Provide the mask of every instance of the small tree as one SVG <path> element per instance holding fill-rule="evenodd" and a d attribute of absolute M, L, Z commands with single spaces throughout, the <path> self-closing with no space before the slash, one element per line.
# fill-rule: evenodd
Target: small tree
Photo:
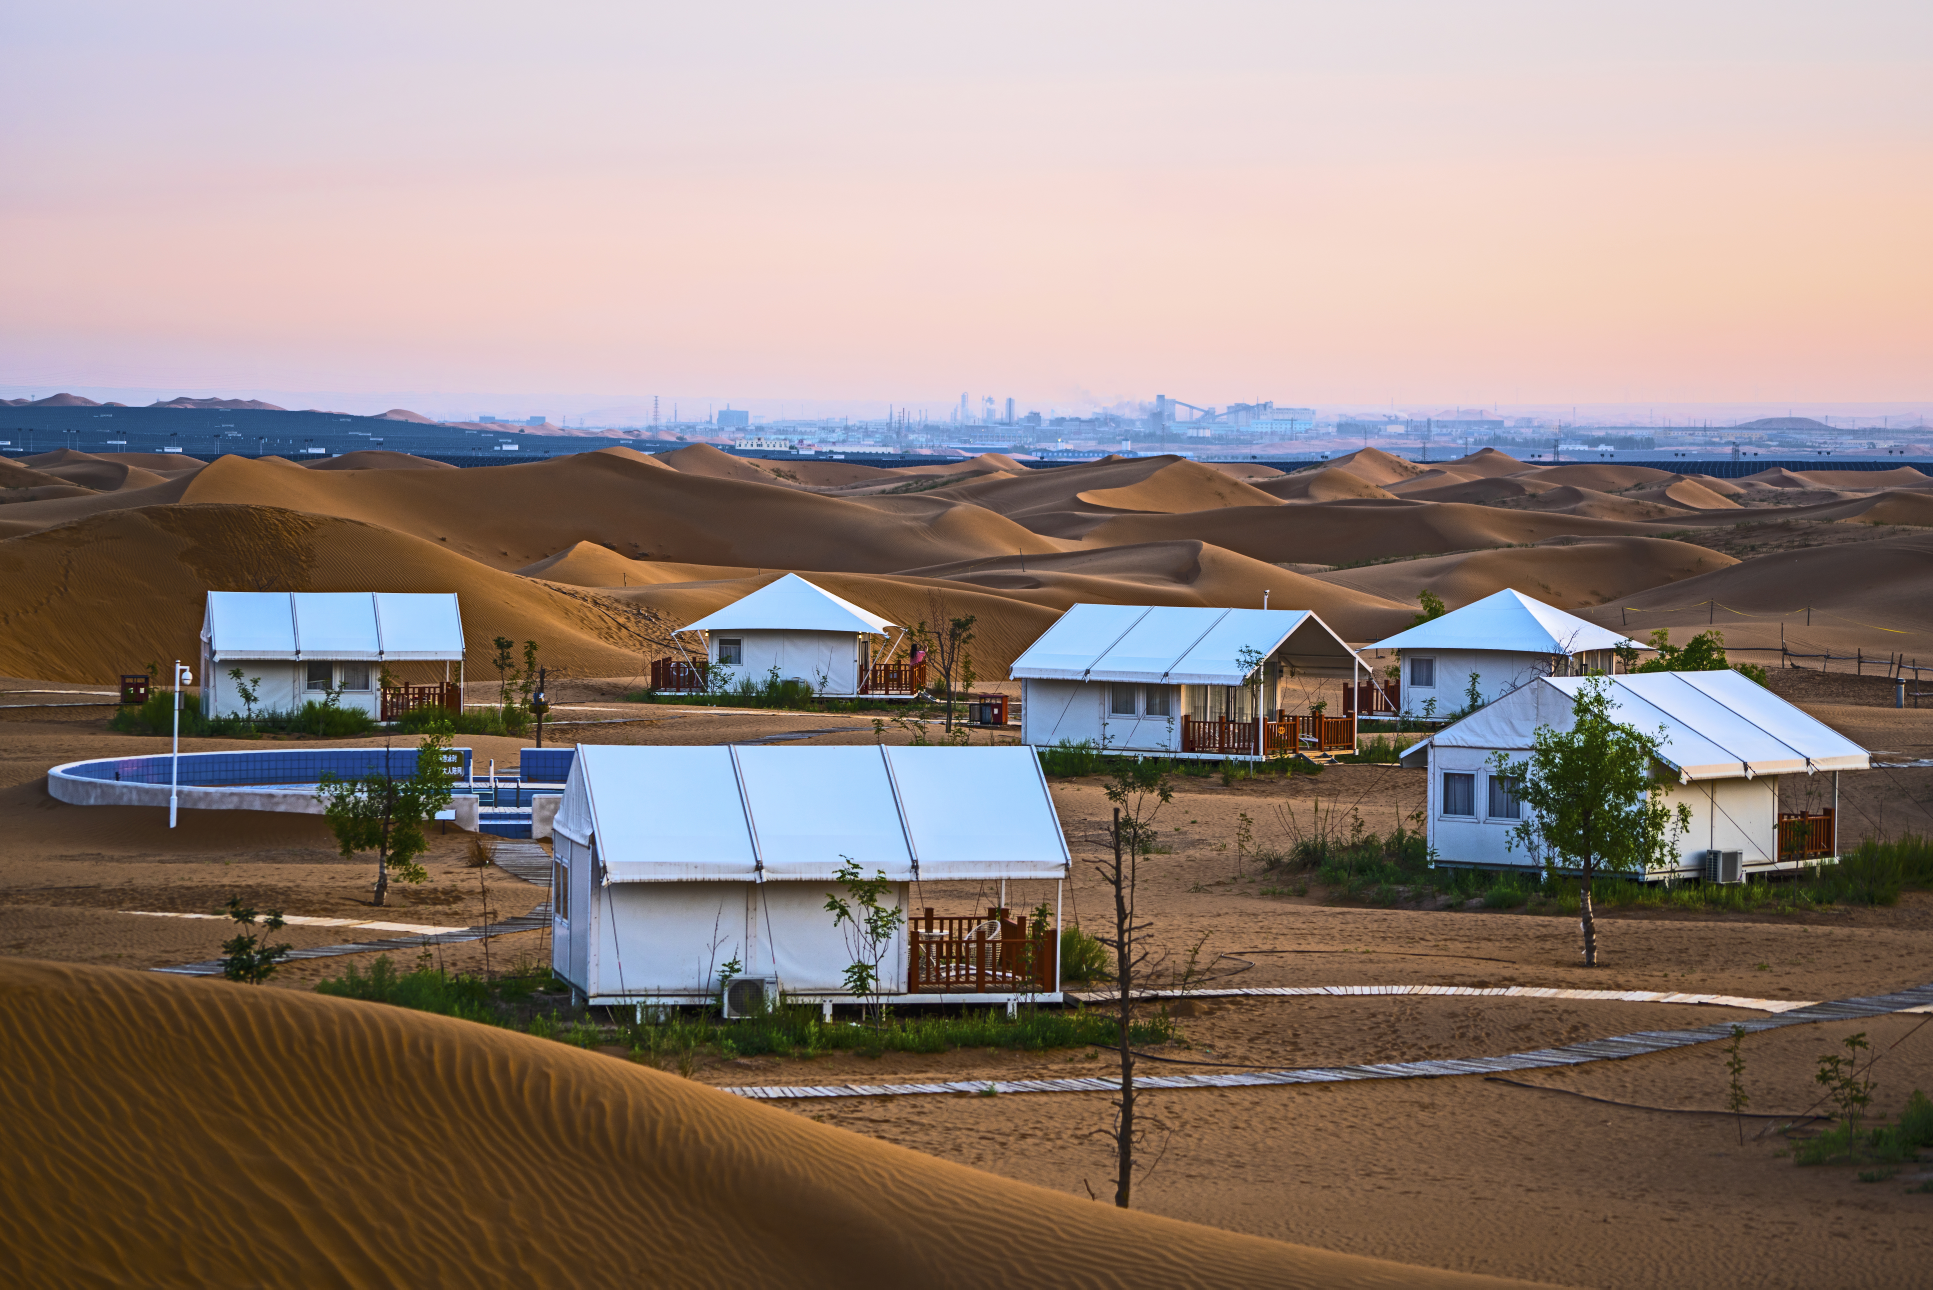
<path fill-rule="evenodd" d="M 847 987 L 852 995 L 868 1000 L 866 1010 L 876 1026 L 883 1024 L 884 1006 L 878 1001 L 884 992 L 880 969 L 894 938 L 906 919 L 898 904 L 887 905 L 884 898 L 889 897 L 893 886 L 882 870 L 866 878 L 856 860 L 841 855 L 844 863 L 835 876 L 847 895 L 831 894 L 824 908 L 834 915 L 834 927 L 843 928 L 853 960 L 843 973 Z"/>
<path fill-rule="evenodd" d="M 429 848 L 424 824 L 451 801 L 452 793 L 444 755 L 448 749 L 448 736 L 429 733 L 418 744 L 414 774 L 398 779 L 390 769 L 390 750 L 386 745 L 383 770 L 354 779 L 342 779 L 325 772 L 317 792 L 344 859 L 362 851 L 375 851 L 378 865 L 373 904 L 383 907 L 392 868 L 399 880 L 414 884 L 424 882 L 429 874 L 416 859 Z"/>
<path fill-rule="evenodd" d="M 235 896 L 223 907 L 223 911 L 240 926 L 237 935 L 223 944 L 221 963 L 224 977 L 228 980 L 257 985 L 262 984 L 274 974 L 280 961 L 290 953 L 294 946 L 288 944 L 266 945 L 266 934 L 280 931 L 286 925 L 280 911 L 268 911 L 264 914 L 243 905 L 240 896 Z M 257 936 L 253 930 L 259 918 L 264 935 Z"/>
<path fill-rule="evenodd" d="M 1114 952 L 1118 1010 L 1117 1039 L 1121 1070 L 1121 1092 L 1116 1129 L 1117 1165 L 1116 1206 L 1130 1207 L 1135 1126 L 1134 1054 L 1130 1039 L 1135 978 L 1149 957 L 1138 939 L 1152 924 L 1136 922 L 1136 901 L 1139 858 L 1152 852 L 1156 835 L 1152 822 L 1173 794 L 1161 764 L 1150 759 L 1125 762 L 1103 786 L 1114 808 L 1105 857 L 1093 865 L 1114 898 L 1113 936 L 1096 938 Z"/>
<path fill-rule="evenodd" d="M 1447 607 L 1441 598 L 1429 590 L 1422 590 L 1417 597 L 1422 610 L 1414 617 L 1409 625 L 1411 627 L 1419 626 L 1442 616 L 1447 612 Z"/>
<path fill-rule="evenodd" d="M 515 657 L 512 652 L 515 644 L 509 637 L 497 636 L 492 642 L 496 651 L 491 663 L 499 673 L 500 685 L 500 707 L 507 710 L 511 705 L 511 689 L 518 681 Z"/>
<path fill-rule="evenodd" d="M 1608 682 L 1595 676 L 1581 684 L 1574 699 L 1571 729 L 1537 728 L 1530 757 L 1513 763 L 1500 753 L 1493 760 L 1495 773 L 1513 781 L 1513 793 L 1530 811 L 1508 836 L 1508 846 L 1566 858 L 1576 866 L 1580 881 L 1580 908 L 1585 966 L 1596 966 L 1597 952 L 1591 885 L 1599 873 L 1641 873 L 1674 859 L 1677 839 L 1690 828 L 1689 807 L 1681 803 L 1674 813 L 1664 802 L 1662 788 L 1652 777 L 1665 731 L 1654 737 L 1612 719 Z"/>
<path fill-rule="evenodd" d="M 1649 636 L 1649 646 L 1656 655 L 1640 664 L 1637 649 L 1629 644 L 1613 648 L 1624 663 L 1627 671 L 1640 673 L 1735 670 L 1761 685 L 1767 685 L 1768 678 L 1764 667 L 1749 663 L 1729 664 L 1724 649 L 1724 639 L 1721 632 L 1713 630 L 1698 634 L 1683 646 L 1671 645 L 1669 628 L 1659 628 Z"/>
<path fill-rule="evenodd" d="M 259 686 L 262 680 L 260 676 L 245 679 L 242 669 L 236 667 L 229 670 L 228 675 L 235 684 L 238 697 L 244 702 L 246 719 L 252 724 L 253 718 L 253 708 L 259 700 Z"/>

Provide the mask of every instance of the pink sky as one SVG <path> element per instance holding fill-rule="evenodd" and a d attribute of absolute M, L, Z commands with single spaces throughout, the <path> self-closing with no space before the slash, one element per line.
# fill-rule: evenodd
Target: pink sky
<path fill-rule="evenodd" d="M 943 407 L 963 389 L 1064 406 L 1170 393 L 1194 402 L 1463 403 L 1921 400 L 1929 390 L 1933 7 L 1921 3 L 1791 4 L 1741 4 L 973 5 L 105 5 L 13 6 L 0 21 L 10 62 L 0 191 L 0 384 L 260 389 L 566 391 L 768 400 L 894 399 Z"/>

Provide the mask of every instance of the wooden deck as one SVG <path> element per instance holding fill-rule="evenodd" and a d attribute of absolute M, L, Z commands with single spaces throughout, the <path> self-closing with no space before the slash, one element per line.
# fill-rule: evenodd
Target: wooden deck
<path fill-rule="evenodd" d="M 1837 855 L 1835 813 L 1831 807 L 1820 813 L 1781 812 L 1777 821 L 1778 859 L 1783 861 L 1820 859 Z"/>
<path fill-rule="evenodd" d="M 1016 918 L 1007 910 L 991 906 L 984 917 L 939 917 L 931 907 L 910 918 L 907 994 L 1053 992 L 1058 986 L 1058 931 L 1050 925 L 1036 932 L 1023 917 Z"/>
<path fill-rule="evenodd" d="M 859 692 L 863 695 L 913 695 L 925 690 L 927 683 L 927 663 L 888 663 L 874 664 L 862 670 Z"/>
<path fill-rule="evenodd" d="M 650 689 L 662 693 L 703 693 L 707 688 L 709 665 L 707 661 L 690 661 L 672 658 L 652 660 Z"/>
<path fill-rule="evenodd" d="M 1356 744 L 1355 716 L 1332 717 L 1322 714 L 1278 714 L 1275 718 L 1244 721 L 1181 719 L 1182 753 L 1234 756 L 1286 756 L 1302 753 L 1354 752 Z"/>
<path fill-rule="evenodd" d="M 461 712 L 460 687 L 452 682 L 427 685 L 391 687 L 381 690 L 381 721 L 388 722 L 399 720 L 405 713 L 423 708 L 440 707 L 454 713 Z"/>

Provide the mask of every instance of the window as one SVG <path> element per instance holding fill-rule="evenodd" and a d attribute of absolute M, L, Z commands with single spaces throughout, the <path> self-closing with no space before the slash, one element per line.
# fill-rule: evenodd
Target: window
<path fill-rule="evenodd" d="M 1151 685 L 1145 688 L 1145 714 L 1150 717 L 1167 717 L 1172 715 L 1172 687 Z"/>
<path fill-rule="evenodd" d="M 1474 789 L 1475 775 L 1471 773 L 1460 773 L 1446 772 L 1443 776 L 1443 794 L 1442 815 L 1475 817 Z"/>
<path fill-rule="evenodd" d="M 1488 817 L 1495 819 L 1522 819 L 1521 803 L 1515 795 L 1516 780 L 1492 774 L 1489 778 Z"/>
<path fill-rule="evenodd" d="M 1116 683 L 1111 685 L 1110 715 L 1119 716 L 1133 716 L 1137 714 L 1137 686 L 1130 684 Z"/>
<path fill-rule="evenodd" d="M 346 662 L 340 665 L 340 688 L 351 691 L 366 691 L 370 689 L 370 670 L 367 662 Z"/>
<path fill-rule="evenodd" d="M 552 901 L 554 917 L 569 922 L 569 869 L 563 862 L 554 860 L 552 880 Z"/>
<path fill-rule="evenodd" d="M 306 690 L 326 690 L 332 687 L 333 679 L 333 665 L 327 662 L 308 662 L 306 669 Z"/>
<path fill-rule="evenodd" d="M 721 665 L 742 665 L 742 638 L 720 638 L 718 642 L 718 651 L 717 662 Z"/>
<path fill-rule="evenodd" d="M 1413 687 L 1434 688 L 1434 658 L 1411 658 L 1411 683 Z"/>

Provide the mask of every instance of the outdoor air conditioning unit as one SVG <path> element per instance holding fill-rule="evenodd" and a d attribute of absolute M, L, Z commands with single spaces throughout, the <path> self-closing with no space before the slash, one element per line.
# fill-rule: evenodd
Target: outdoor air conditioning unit
<path fill-rule="evenodd" d="M 1704 882 L 1717 884 L 1735 884 L 1744 881 L 1743 864 L 1743 852 L 1738 850 L 1725 851 L 1706 850 L 1705 857 Z"/>
<path fill-rule="evenodd" d="M 722 993 L 722 1012 L 727 1019 L 734 1019 L 760 1015 L 779 1003 L 779 984 L 776 977 L 739 977 L 731 980 Z"/>

